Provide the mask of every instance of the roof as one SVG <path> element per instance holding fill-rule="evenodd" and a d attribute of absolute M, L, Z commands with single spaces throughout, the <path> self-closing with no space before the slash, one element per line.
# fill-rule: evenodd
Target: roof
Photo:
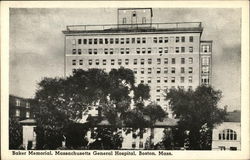
<path fill-rule="evenodd" d="M 225 122 L 241 122 L 241 111 L 237 110 L 236 110 L 232 112 L 228 112 L 228 116 L 227 114 L 226 118 Z"/>
<path fill-rule="evenodd" d="M 166 118 L 161 121 L 156 121 L 155 126 L 160 127 L 172 126 L 176 126 L 178 121 L 177 119 L 167 118 Z"/>
<path fill-rule="evenodd" d="M 24 125 L 25 124 L 29 125 L 36 124 L 36 120 L 34 119 L 24 119 L 26 120 L 19 121 L 19 123 Z"/>

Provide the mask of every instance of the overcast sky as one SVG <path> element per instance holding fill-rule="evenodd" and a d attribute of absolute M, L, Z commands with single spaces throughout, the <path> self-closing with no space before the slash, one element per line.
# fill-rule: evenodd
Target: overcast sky
<path fill-rule="evenodd" d="M 62 77 L 64 72 L 64 36 L 62 32 L 67 25 L 106 24 L 115 24 L 117 19 L 116 8 L 106 9 L 102 8 L 96 9 L 19 9 L 10 9 L 10 93 L 19 96 L 29 98 L 34 96 L 37 84 L 43 77 Z M 219 106 L 229 105 L 229 110 L 240 109 L 240 81 L 241 39 L 241 10 L 239 9 L 177 9 L 161 9 L 153 8 L 153 22 L 173 22 L 192 21 L 194 22 L 201 21 L 204 28 L 202 36 L 202 40 L 213 40 L 213 73 L 212 84 L 216 89 L 220 89 L 223 93 L 223 97 Z"/>

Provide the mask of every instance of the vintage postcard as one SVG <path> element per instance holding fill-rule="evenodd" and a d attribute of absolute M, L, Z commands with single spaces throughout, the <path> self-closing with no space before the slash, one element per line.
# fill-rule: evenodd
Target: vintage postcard
<path fill-rule="evenodd" d="M 249 147 L 249 1 L 243 1 L 126 1 L 120 2 L 116 1 L 74 2 L 65 1 L 45 2 L 18 2 L 6 1 L 1 3 L 1 154 L 3 160 L 20 159 L 153 159 L 233 159 L 246 160 L 250 158 Z"/>

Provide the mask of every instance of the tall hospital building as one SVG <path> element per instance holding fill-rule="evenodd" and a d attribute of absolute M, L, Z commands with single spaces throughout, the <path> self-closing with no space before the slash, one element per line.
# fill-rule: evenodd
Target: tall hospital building
<path fill-rule="evenodd" d="M 97 68 L 104 69 L 107 73 L 113 68 L 118 68 L 122 66 L 133 70 L 135 74 L 137 84 L 141 83 L 148 84 L 151 89 L 151 101 L 155 101 L 163 107 L 167 107 L 167 103 L 164 99 L 164 90 L 167 89 L 180 87 L 186 89 L 191 88 L 195 89 L 198 85 L 211 83 L 212 63 L 212 41 L 205 41 L 201 39 L 203 28 L 201 22 L 156 23 L 152 23 L 153 12 L 152 8 L 121 8 L 117 10 L 117 24 L 113 25 L 80 25 L 68 26 L 63 32 L 65 36 L 65 76 L 71 75 L 74 69 L 82 69 Z"/>

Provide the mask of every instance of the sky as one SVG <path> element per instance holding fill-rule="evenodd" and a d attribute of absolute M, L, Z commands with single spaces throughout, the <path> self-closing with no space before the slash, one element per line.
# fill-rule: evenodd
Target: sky
<path fill-rule="evenodd" d="M 63 77 L 64 73 L 64 36 L 61 30 L 65 30 L 67 25 L 109 24 L 117 24 L 117 8 L 97 8 L 93 9 L 85 8 L 81 9 L 31 8 L 12 8 L 10 11 L 10 26 L 9 79 L 9 84 L 10 94 L 27 98 L 33 98 L 37 87 L 37 83 L 45 77 Z M 219 107 L 223 107 L 228 104 L 228 111 L 240 109 L 240 104 L 241 48 L 241 9 L 235 9 L 229 8 L 225 9 L 207 8 L 153 8 L 153 23 L 184 22 L 201 22 L 204 28 L 201 39 L 204 40 L 213 40 L 212 79 L 212 84 L 214 88 L 222 91 L 223 97 L 219 103 Z"/>

